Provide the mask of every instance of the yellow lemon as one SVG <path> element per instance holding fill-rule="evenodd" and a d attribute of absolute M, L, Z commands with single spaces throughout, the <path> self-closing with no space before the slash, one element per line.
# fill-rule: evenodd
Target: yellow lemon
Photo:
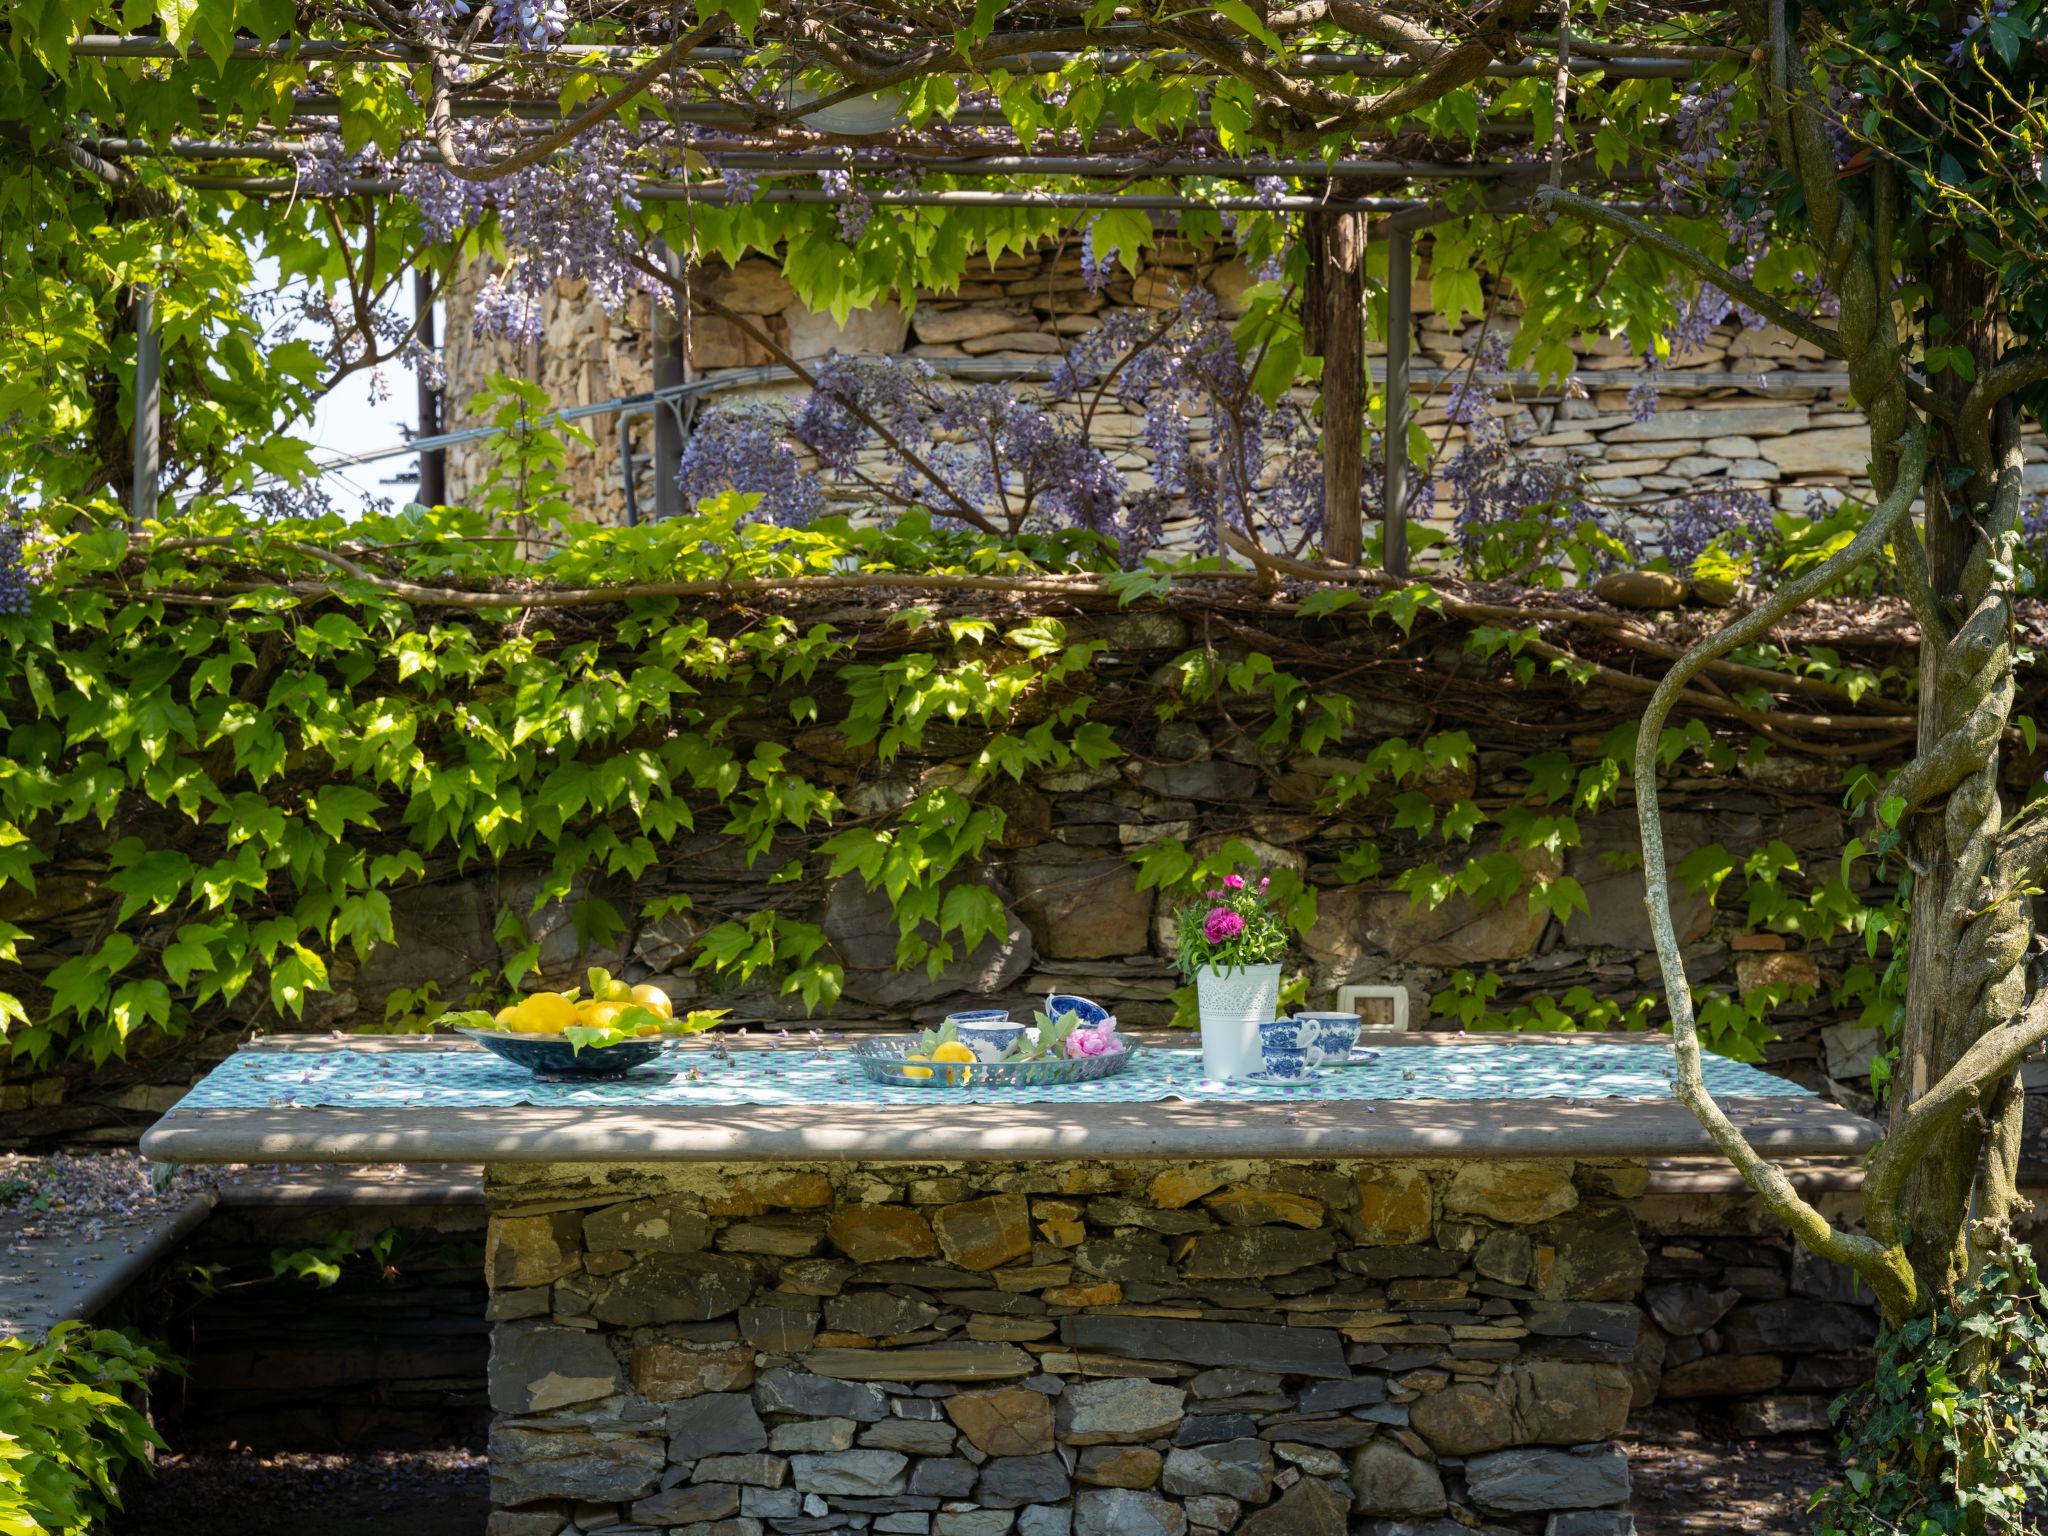
<path fill-rule="evenodd" d="M 954 1063 L 974 1063 L 979 1059 L 967 1044 L 957 1041 L 947 1041 L 934 1048 L 931 1059 L 935 1062 Z M 972 1074 L 969 1070 L 949 1066 L 943 1075 L 945 1083 L 957 1085 L 969 1082 Z"/>
<path fill-rule="evenodd" d="M 516 1006 L 514 1028 L 522 1032 L 551 1034 L 558 1033 L 579 1021 L 578 1006 L 560 992 L 543 991 L 531 994 Z"/>
<path fill-rule="evenodd" d="M 498 1010 L 494 1016 L 494 1022 L 501 1027 L 508 1030 L 517 1031 L 518 1010 L 517 1005 L 509 1005 Z"/>
<path fill-rule="evenodd" d="M 582 1015 L 582 1022 L 597 1027 L 605 1027 L 614 1023 L 620 1014 L 624 1012 L 628 1004 L 614 1001 L 586 1003 L 580 1011 Z"/>
<path fill-rule="evenodd" d="M 642 983 L 631 987 L 630 1000 L 665 1019 L 673 1018 L 673 1004 L 664 990 L 651 984 Z"/>
<path fill-rule="evenodd" d="M 925 1080 L 931 1077 L 932 1071 L 929 1066 L 912 1066 L 904 1067 L 904 1077 L 914 1079 Z M 909 1056 L 904 1059 L 908 1062 L 923 1062 L 932 1059 L 924 1056 Z"/>

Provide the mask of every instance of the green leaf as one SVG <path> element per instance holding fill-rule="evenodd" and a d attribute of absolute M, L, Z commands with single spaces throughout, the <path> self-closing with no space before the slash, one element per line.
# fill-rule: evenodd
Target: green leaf
<path fill-rule="evenodd" d="M 1285 47 L 1280 38 L 1267 27 L 1261 17 L 1243 0 L 1217 0 L 1213 7 L 1220 14 L 1276 54 L 1285 53 Z"/>
<path fill-rule="evenodd" d="M 383 809 L 383 803 L 377 796 L 357 786 L 343 784 L 326 786 L 306 799 L 308 817 L 331 839 L 338 841 L 345 839 L 347 827 L 352 824 L 373 828 L 377 826 L 377 813 Z"/>

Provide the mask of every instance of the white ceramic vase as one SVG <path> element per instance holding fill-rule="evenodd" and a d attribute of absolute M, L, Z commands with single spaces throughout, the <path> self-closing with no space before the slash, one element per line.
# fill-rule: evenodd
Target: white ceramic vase
<path fill-rule="evenodd" d="M 1224 970 L 1209 965 L 1196 973 L 1204 1077 L 1213 1080 L 1248 1077 L 1263 1070 L 1259 1027 L 1277 1017 L 1282 968 L 1279 962 Z"/>

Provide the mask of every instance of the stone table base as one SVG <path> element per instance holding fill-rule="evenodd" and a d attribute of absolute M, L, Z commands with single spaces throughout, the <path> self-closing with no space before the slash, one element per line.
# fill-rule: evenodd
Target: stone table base
<path fill-rule="evenodd" d="M 1424 1161 L 498 1164 L 489 1167 L 493 1536 L 680 1530 L 684 1536 L 853 1531 L 928 1536 L 1319 1536 L 1489 1528 L 1535 1536 L 1620 1536 L 1631 1529 L 1626 1458 L 1612 1443 L 1628 1415 L 1646 1255 L 1627 1204 L 1646 1180 L 1642 1163 L 1461 1161 Z"/>

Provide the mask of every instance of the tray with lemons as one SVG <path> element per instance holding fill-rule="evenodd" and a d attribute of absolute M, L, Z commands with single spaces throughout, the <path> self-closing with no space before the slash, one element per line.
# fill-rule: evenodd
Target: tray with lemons
<path fill-rule="evenodd" d="M 435 1023 L 467 1036 L 496 1055 L 541 1075 L 618 1076 L 655 1060 L 677 1039 L 713 1028 L 725 1015 L 725 1010 L 694 1010 L 678 1019 L 668 995 L 656 985 L 625 983 L 599 967 L 587 972 L 587 989 L 545 990 L 529 993 L 493 1013 L 477 1010 L 446 1013 Z"/>
<path fill-rule="evenodd" d="M 952 1020 L 914 1036 L 858 1042 L 852 1052 L 866 1077 L 881 1083 L 927 1087 L 1023 1087 L 1086 1082 L 1116 1075 L 1128 1069 L 1140 1052 L 1139 1043 L 1116 1033 L 1113 1017 L 1092 1024 L 1076 1012 L 1063 1011 L 1055 1017 L 1041 1012 L 997 1061 L 986 1060 L 963 1039 Z"/>

